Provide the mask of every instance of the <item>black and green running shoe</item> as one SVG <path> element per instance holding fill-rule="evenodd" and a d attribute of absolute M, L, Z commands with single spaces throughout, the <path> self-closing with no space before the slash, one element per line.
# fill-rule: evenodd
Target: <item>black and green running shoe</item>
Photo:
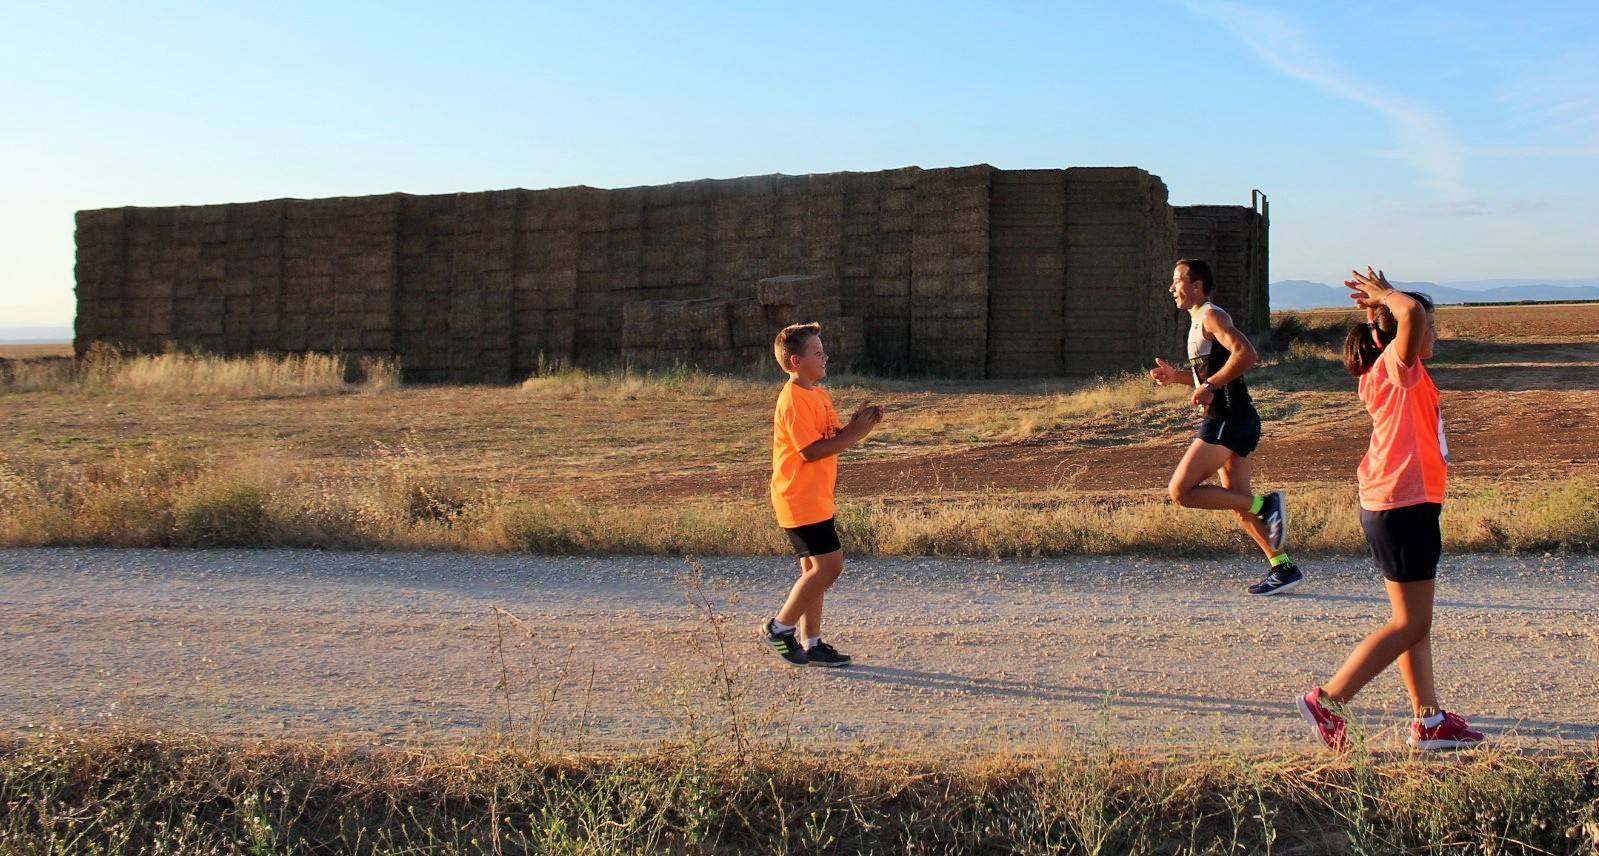
<path fill-rule="evenodd" d="M 826 642 L 821 642 L 805 650 L 809 664 L 827 667 L 837 667 L 849 665 L 852 659 L 849 655 L 842 654 Z"/>
<path fill-rule="evenodd" d="M 1259 582 L 1247 588 L 1250 594 L 1268 596 L 1286 593 L 1301 584 L 1305 578 L 1303 572 L 1290 562 L 1272 570 Z"/>
<path fill-rule="evenodd" d="M 780 634 L 773 632 L 771 618 L 761 626 L 760 632 L 763 645 L 788 663 L 799 666 L 806 665 L 809 661 L 805 651 L 797 639 L 795 629 Z"/>

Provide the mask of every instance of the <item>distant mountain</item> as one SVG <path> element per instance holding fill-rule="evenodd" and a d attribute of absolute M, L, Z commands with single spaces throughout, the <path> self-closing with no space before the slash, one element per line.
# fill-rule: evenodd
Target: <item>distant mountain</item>
<path fill-rule="evenodd" d="M 1424 292 L 1441 304 L 1455 304 L 1530 301 L 1558 302 L 1580 300 L 1599 300 L 1599 281 L 1565 281 L 1585 284 L 1552 284 L 1511 280 L 1525 284 L 1488 286 L 1471 289 L 1460 287 L 1466 283 L 1442 284 L 1427 282 L 1394 282 L 1395 286 L 1404 289 Z M 1301 280 L 1284 280 L 1270 284 L 1270 302 L 1273 309 L 1345 308 L 1353 305 L 1344 286 Z M 1477 281 L 1484 284 L 1503 281 Z"/>
<path fill-rule="evenodd" d="M 27 327 L 0 327 L 0 343 L 11 344 L 48 344 L 70 342 L 75 338 L 73 328 L 69 326 L 60 327 L 50 326 L 29 326 Z"/>
<path fill-rule="evenodd" d="M 1497 288 L 1524 286 L 1599 287 L 1599 279 L 1567 279 L 1563 280 L 1511 278 L 1458 281 L 1448 281 L 1440 284 L 1444 286 L 1472 291 L 1487 290 Z"/>

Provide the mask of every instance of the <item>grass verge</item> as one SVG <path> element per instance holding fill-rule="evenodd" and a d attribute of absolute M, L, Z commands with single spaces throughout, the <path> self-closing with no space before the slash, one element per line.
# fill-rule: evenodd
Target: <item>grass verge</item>
<path fill-rule="evenodd" d="M 566 756 L 507 748 L 479 750 L 358 750 L 290 742 L 241 743 L 139 731 L 55 732 L 28 741 L 0 741 L 0 850 L 21 853 L 801 853 L 828 852 L 939 853 L 1583 853 L 1599 848 L 1599 757 L 1591 749 L 1533 754 L 1494 749 L 1450 758 L 1358 755 L 1339 759 L 1294 755 L 1177 757 L 1130 753 L 1102 745 L 1060 749 L 1045 756 L 955 761 L 899 760 L 866 750 L 830 758 L 757 748 L 734 754 L 707 753 L 687 744 L 665 746 L 648 755 L 601 757 Z"/>

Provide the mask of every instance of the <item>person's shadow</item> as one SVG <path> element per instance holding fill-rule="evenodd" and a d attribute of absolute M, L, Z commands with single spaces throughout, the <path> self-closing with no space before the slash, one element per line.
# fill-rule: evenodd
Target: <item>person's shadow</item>
<path fill-rule="evenodd" d="M 1025 699 L 1099 706 L 1108 709 L 1142 709 L 1200 714 L 1247 714 L 1267 716 L 1299 717 L 1291 702 L 1271 702 L 1195 694 L 1109 690 L 1089 687 L 1061 686 L 999 678 L 979 677 L 858 663 L 826 672 L 840 679 L 911 688 L 953 691 L 978 696 Z M 1589 741 L 1599 738 L 1599 725 L 1542 720 L 1472 715 L 1469 720 L 1473 726 L 1498 735 Z M 1380 711 L 1356 706 L 1356 713 L 1365 718 L 1376 716 Z"/>

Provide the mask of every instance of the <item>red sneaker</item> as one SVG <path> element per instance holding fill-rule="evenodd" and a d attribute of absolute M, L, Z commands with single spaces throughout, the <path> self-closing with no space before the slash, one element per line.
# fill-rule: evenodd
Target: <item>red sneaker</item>
<path fill-rule="evenodd" d="M 1347 741 L 1347 726 L 1344 718 L 1334 713 L 1325 706 L 1323 699 L 1323 690 L 1317 686 L 1296 699 L 1301 716 L 1312 726 L 1317 740 L 1328 748 L 1338 751 L 1345 749 Z"/>
<path fill-rule="evenodd" d="M 1409 746 L 1424 750 L 1435 750 L 1469 748 L 1482 742 L 1485 738 L 1482 733 L 1471 730 L 1463 718 L 1453 713 L 1445 711 L 1443 721 L 1432 727 L 1426 727 L 1419 719 L 1412 722 L 1408 739 Z"/>

